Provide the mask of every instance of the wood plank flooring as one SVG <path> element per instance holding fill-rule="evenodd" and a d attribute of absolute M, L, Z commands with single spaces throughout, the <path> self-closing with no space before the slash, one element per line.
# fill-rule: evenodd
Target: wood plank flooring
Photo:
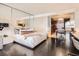
<path fill-rule="evenodd" d="M 66 46 L 65 45 L 64 42 L 62 43 L 62 42 L 59 43 L 59 42 L 58 43 L 55 43 L 55 39 L 48 39 L 37 47 L 37 48 L 34 49 L 34 50 L 28 48 L 30 48 L 25 47 L 18 44 L 16 43 L 10 43 L 10 44 L 4 46 L 4 48 L 2 50 L 0 50 L 0 56 L 72 56 L 73 54 L 71 53 L 74 51 L 76 52 L 76 50 L 73 47 L 71 47 L 71 50 L 69 51 L 69 49 L 66 49 Z M 79 54 L 77 53 L 78 56 Z M 78 51 L 77 51 L 78 52 Z"/>

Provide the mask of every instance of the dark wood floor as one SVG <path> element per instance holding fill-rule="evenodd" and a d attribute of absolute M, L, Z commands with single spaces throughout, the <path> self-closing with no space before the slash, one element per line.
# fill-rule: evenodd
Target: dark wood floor
<path fill-rule="evenodd" d="M 0 56 L 72 56 L 76 54 L 77 55 L 79 55 L 78 53 L 72 54 L 72 53 L 77 52 L 79 52 L 75 50 L 71 45 L 70 49 L 71 47 L 71 50 L 67 49 L 64 43 L 64 42 L 59 43 L 59 42 L 58 40 L 55 44 L 55 39 L 47 39 L 47 40 L 33 50 L 20 45 L 16 43 L 11 43 L 5 46 L 4 47 L 1 51 L 0 49 Z M 74 51 L 75 52 L 73 52 L 73 51 Z"/>

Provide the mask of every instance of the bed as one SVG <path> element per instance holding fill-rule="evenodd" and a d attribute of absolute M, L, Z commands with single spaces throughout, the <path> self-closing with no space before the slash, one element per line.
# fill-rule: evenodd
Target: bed
<path fill-rule="evenodd" d="M 24 31 L 20 34 L 16 34 L 16 37 L 15 42 L 25 46 L 33 49 L 34 48 L 40 44 L 41 42 L 45 41 L 47 37 L 46 33 L 44 33 L 33 31 L 26 31 L 22 30 Z"/>

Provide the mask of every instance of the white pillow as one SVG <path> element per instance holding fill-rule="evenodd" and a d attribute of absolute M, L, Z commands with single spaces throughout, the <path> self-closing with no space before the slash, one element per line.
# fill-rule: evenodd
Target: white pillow
<path fill-rule="evenodd" d="M 32 28 L 27 28 L 26 31 L 34 31 L 34 29 Z"/>

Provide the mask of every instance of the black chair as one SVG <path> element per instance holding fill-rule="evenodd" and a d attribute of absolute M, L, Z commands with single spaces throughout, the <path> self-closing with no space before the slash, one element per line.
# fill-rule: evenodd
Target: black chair
<path fill-rule="evenodd" d="M 56 30 L 56 47 L 58 45 L 62 45 L 64 43 L 65 39 L 65 33 L 64 29 L 62 30 Z"/>

